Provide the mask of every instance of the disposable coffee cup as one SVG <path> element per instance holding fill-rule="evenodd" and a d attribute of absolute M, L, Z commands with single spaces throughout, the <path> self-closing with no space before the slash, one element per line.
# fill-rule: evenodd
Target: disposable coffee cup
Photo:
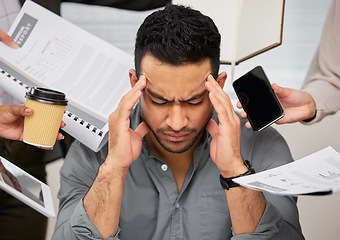
<path fill-rule="evenodd" d="M 26 116 L 24 122 L 24 126 L 23 141 L 28 144 L 40 147 L 51 148 L 54 146 L 57 137 L 64 112 L 68 102 L 64 93 L 49 89 L 37 87 L 32 87 L 26 94 L 26 107 L 33 109 L 34 113 L 30 116 Z"/>

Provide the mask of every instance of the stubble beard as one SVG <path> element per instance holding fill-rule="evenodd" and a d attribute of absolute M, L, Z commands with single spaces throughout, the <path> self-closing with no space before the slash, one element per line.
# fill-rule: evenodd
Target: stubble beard
<path fill-rule="evenodd" d="M 179 153 L 177 154 L 183 153 L 189 150 L 195 143 L 202 134 L 205 129 L 205 127 L 210 119 L 211 119 L 213 113 L 212 109 L 206 120 L 204 125 L 203 125 L 202 129 L 198 130 L 193 128 L 184 128 L 178 131 L 173 130 L 169 127 L 160 128 L 155 131 L 155 130 L 151 128 L 149 124 L 146 120 L 143 113 L 143 109 L 141 107 L 141 120 L 145 122 L 149 128 L 153 135 L 157 141 L 161 146 L 163 149 L 171 153 Z M 182 132 L 189 133 L 187 132 L 193 133 L 197 133 L 193 139 L 192 137 L 192 141 L 181 148 L 177 147 L 173 147 L 169 146 L 162 142 L 160 138 L 157 134 L 157 133 L 161 133 L 163 132 L 169 132 L 178 133 Z M 179 142 L 171 142 L 172 145 L 179 145 L 184 142 L 181 141 Z"/>

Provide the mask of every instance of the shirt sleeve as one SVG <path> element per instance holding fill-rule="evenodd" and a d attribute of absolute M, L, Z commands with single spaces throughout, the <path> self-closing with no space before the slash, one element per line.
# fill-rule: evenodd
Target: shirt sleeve
<path fill-rule="evenodd" d="M 267 192 L 262 192 L 266 200 L 266 208 L 254 233 L 237 235 L 232 238 L 233 240 L 258 239 L 293 239 L 297 240 L 304 239 L 299 221 L 298 209 L 296 204 L 297 198 L 290 196 L 275 195 Z M 244 154 L 242 157 L 249 160 L 253 165 L 257 173 L 269 169 L 274 168 L 289 163 L 293 161 L 290 151 L 287 144 L 281 135 L 273 128 L 270 127 L 260 132 L 255 132 L 250 130 L 241 131 L 245 133 L 241 142 L 241 150 Z M 253 137 L 249 137 L 249 135 L 253 135 Z"/>
<path fill-rule="evenodd" d="M 75 141 L 72 145 L 64 161 L 64 163 L 60 171 L 60 189 L 58 194 L 58 198 L 60 202 L 58 215 L 54 233 L 52 238 L 53 240 L 62 239 L 75 240 L 82 239 L 101 240 L 103 239 L 99 232 L 88 216 L 83 205 L 83 199 L 90 188 L 97 175 L 101 160 L 101 152 L 95 153 L 90 150 L 77 141 Z M 120 239 L 116 236 L 108 238 L 108 240 L 115 240 Z"/>
<path fill-rule="evenodd" d="M 302 121 L 303 124 L 312 124 L 318 122 L 326 116 L 337 112 L 340 108 L 340 66 L 339 68 L 340 56 L 339 48 L 340 40 L 340 1 L 333 0 L 330 7 L 324 26 L 318 49 L 312 61 L 301 90 L 307 91 L 314 99 L 316 106 L 316 115 L 313 120 L 306 122 Z"/>
<path fill-rule="evenodd" d="M 279 211 L 268 201 L 267 202 L 266 207 L 262 217 L 254 233 L 246 234 L 242 234 L 234 236 L 230 239 L 235 240 L 239 240 L 268 239 L 285 240 L 290 239 L 299 240 L 303 240 L 304 238 L 300 230 L 299 230 L 283 219 Z"/>

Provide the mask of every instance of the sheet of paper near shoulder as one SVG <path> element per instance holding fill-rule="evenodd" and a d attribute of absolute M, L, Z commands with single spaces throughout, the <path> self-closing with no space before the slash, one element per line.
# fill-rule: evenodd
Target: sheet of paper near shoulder
<path fill-rule="evenodd" d="M 235 182 L 245 187 L 260 191 L 264 191 L 279 195 L 311 196 L 325 196 L 340 193 L 340 154 L 330 146 L 318 151 L 303 158 L 282 166 L 247 176 L 235 179 Z"/>

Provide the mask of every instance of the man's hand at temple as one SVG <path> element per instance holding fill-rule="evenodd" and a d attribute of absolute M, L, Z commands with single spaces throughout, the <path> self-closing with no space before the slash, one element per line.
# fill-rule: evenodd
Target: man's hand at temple
<path fill-rule="evenodd" d="M 229 97 L 223 90 L 224 81 L 220 74 L 216 81 L 211 75 L 207 78 L 206 87 L 209 92 L 209 97 L 218 116 L 219 121 L 218 125 L 214 120 L 210 120 L 206 128 L 212 137 L 210 148 L 210 154 L 211 158 L 219 169 L 223 178 L 228 178 L 235 177 L 248 171 L 247 167 L 243 164 L 243 160 L 241 156 L 240 145 L 241 134 L 240 121 L 233 108 Z M 266 201 L 261 192 L 256 191 L 239 186 L 225 191 L 229 208 L 233 229 L 236 235 L 254 232 L 261 218 L 266 206 Z"/>

